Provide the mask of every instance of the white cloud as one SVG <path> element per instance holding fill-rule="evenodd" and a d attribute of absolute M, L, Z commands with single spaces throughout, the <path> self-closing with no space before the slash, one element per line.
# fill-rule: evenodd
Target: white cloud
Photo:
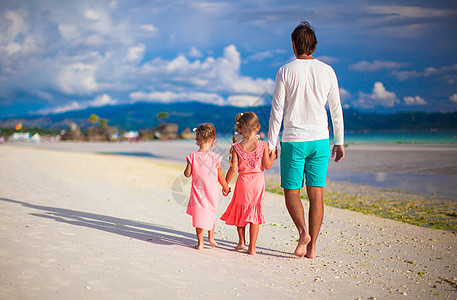
<path fill-rule="evenodd" d="M 430 67 L 426 68 L 422 71 L 395 71 L 391 73 L 398 78 L 396 79 L 403 81 L 411 78 L 428 77 L 433 77 L 440 78 L 449 84 L 455 84 L 457 81 L 457 64 L 452 64 L 454 65 L 439 67 L 441 68 Z"/>
<path fill-rule="evenodd" d="M 20 44 L 16 43 L 9 43 L 5 48 L 6 51 L 8 55 L 12 55 L 20 51 L 22 47 Z"/>
<path fill-rule="evenodd" d="M 409 96 L 405 97 L 403 99 L 406 105 L 424 105 L 428 103 L 422 98 L 423 97 L 417 96 L 413 97 Z"/>
<path fill-rule="evenodd" d="M 93 10 L 89 9 L 84 12 L 84 16 L 89 20 L 93 21 L 97 21 L 101 19 L 101 17 L 99 13 Z"/>
<path fill-rule="evenodd" d="M 402 67 L 406 65 L 405 63 L 396 62 L 392 61 L 382 61 L 376 60 L 372 62 L 365 61 L 357 62 L 359 63 L 349 65 L 349 69 L 357 71 L 368 72 L 372 72 L 377 71 L 383 69 L 397 69 Z"/>
<path fill-rule="evenodd" d="M 87 103 L 88 107 L 99 107 L 107 105 L 114 105 L 118 103 L 118 101 L 113 99 L 107 94 L 102 94 L 104 95 L 97 96 L 94 100 L 90 101 Z"/>
<path fill-rule="evenodd" d="M 109 7 L 112 11 L 113 10 L 117 9 L 118 5 L 118 2 L 116 1 L 111 1 L 109 5 Z"/>
<path fill-rule="evenodd" d="M 255 62 L 263 61 L 274 57 L 279 54 L 285 54 L 283 53 L 287 52 L 282 49 L 275 49 L 277 50 L 272 50 L 259 52 L 249 56 L 243 61 L 244 63 Z"/>
<path fill-rule="evenodd" d="M 101 107 L 107 105 L 113 105 L 118 104 L 118 100 L 112 99 L 108 94 L 104 94 L 96 97 L 95 99 L 86 101 L 72 101 L 69 103 L 62 106 L 52 108 L 48 109 L 43 109 L 35 113 L 42 114 L 51 114 L 62 113 L 75 110 L 80 110 L 85 109 L 91 107 Z"/>
<path fill-rule="evenodd" d="M 384 101 L 384 106 L 385 106 L 389 107 L 394 105 L 394 104 L 397 100 L 397 98 L 394 92 L 389 92 L 385 89 L 384 85 L 380 82 L 376 82 L 374 85 L 372 97 L 373 99 L 378 100 Z"/>
<path fill-rule="evenodd" d="M 232 95 L 234 96 L 229 96 L 227 99 L 227 105 L 242 107 L 259 105 L 266 104 L 258 100 L 262 100 L 259 96 L 245 95 Z"/>
<path fill-rule="evenodd" d="M 58 107 L 48 110 L 43 110 L 38 113 L 40 113 L 44 114 L 55 113 L 61 113 L 69 111 L 78 110 L 83 109 L 84 107 L 81 102 L 73 101 L 63 106 Z"/>
<path fill-rule="evenodd" d="M 145 45 L 141 44 L 139 45 L 134 47 L 130 47 L 128 50 L 127 57 L 128 60 L 133 61 L 138 61 L 142 59 L 143 59 L 144 53 L 146 48 Z"/>
<path fill-rule="evenodd" d="M 80 36 L 80 33 L 77 27 L 73 25 L 69 24 L 59 24 L 58 27 L 58 29 L 61 35 L 66 39 L 72 39 L 76 38 Z"/>
<path fill-rule="evenodd" d="M 95 77 L 96 65 L 86 64 L 80 62 L 64 66 L 61 70 L 57 80 L 59 84 L 62 91 L 68 94 L 77 94 L 81 95 L 85 94 L 89 94 L 97 90 L 97 82 Z"/>
<path fill-rule="evenodd" d="M 22 33 L 26 33 L 28 30 L 28 26 L 25 21 L 22 15 L 16 12 L 10 11 L 6 11 L 4 14 L 5 19 L 9 21 L 9 25 L 7 31 L 7 35 L 8 39 L 13 40 L 20 34 Z"/>
<path fill-rule="evenodd" d="M 252 55 L 246 58 L 245 61 L 245 62 L 256 61 L 262 61 L 268 58 L 274 57 L 272 51 L 263 51 L 265 52 L 260 52 Z"/>
<path fill-rule="evenodd" d="M 319 60 L 323 62 L 328 64 L 332 64 L 340 61 L 340 59 L 336 57 L 326 56 L 317 56 L 319 57 L 315 57 Z"/>
<path fill-rule="evenodd" d="M 262 95 L 266 92 L 272 93 L 274 86 L 274 81 L 269 78 L 265 79 L 242 76 L 240 70 L 241 56 L 234 45 L 230 45 L 225 48 L 222 56 L 217 58 L 208 57 L 204 60 L 199 60 L 191 61 L 182 54 L 170 61 L 157 58 L 144 64 L 139 70 L 140 73 L 155 80 L 155 89 L 159 88 L 176 89 L 176 87 L 165 86 L 165 83 L 173 82 L 182 85 L 188 86 L 188 88 L 195 87 L 211 92 L 215 92 L 223 94 L 250 94 L 256 96 Z"/>
<path fill-rule="evenodd" d="M 432 25 L 437 23 L 446 22 L 446 20 L 453 20 L 457 15 L 457 10 L 453 6 L 443 7 L 442 9 L 434 8 L 426 8 L 418 6 L 386 5 L 375 5 L 363 8 L 368 12 L 372 14 L 372 20 L 387 33 L 391 36 L 402 37 L 421 37 L 429 34 Z"/>
<path fill-rule="evenodd" d="M 419 72 L 415 71 L 393 71 L 392 73 L 398 80 L 403 81 L 407 80 L 411 78 L 417 78 L 422 76 L 423 75 Z"/>
<path fill-rule="evenodd" d="M 345 89 L 340 87 L 339 90 L 341 100 L 342 99 L 347 99 L 351 97 L 352 96 L 350 92 Z"/>
<path fill-rule="evenodd" d="M 219 95 L 214 93 L 192 92 L 180 92 L 178 93 L 170 91 L 165 91 L 161 92 L 152 92 L 148 93 L 140 92 L 133 92 L 129 95 L 132 100 L 131 103 L 138 102 L 138 101 L 153 102 L 169 103 L 178 102 L 184 102 L 195 101 L 222 105 L 224 102 L 223 98 Z"/>
<path fill-rule="evenodd" d="M 159 31 L 154 25 L 150 24 L 144 24 L 140 26 L 141 29 L 148 32 L 152 32 L 154 33 Z"/>
<path fill-rule="evenodd" d="M 386 6 L 378 5 L 380 6 L 374 6 L 368 7 L 369 11 L 380 14 L 383 14 L 392 18 L 419 18 L 438 17 L 442 17 L 456 14 L 455 10 L 449 10 L 428 8 L 424 8 L 416 6 L 404 6 L 396 5 Z"/>
<path fill-rule="evenodd" d="M 450 100 L 456 103 L 457 103 L 457 94 L 453 94 L 453 95 L 449 97 Z"/>
<path fill-rule="evenodd" d="M 371 95 L 360 91 L 357 99 L 351 102 L 350 106 L 358 108 L 369 109 L 377 107 L 394 107 L 396 103 L 400 103 L 395 93 L 387 91 L 384 86 L 382 82 L 375 82 Z"/>
<path fill-rule="evenodd" d="M 457 64 L 453 64 L 455 65 L 448 66 L 444 66 L 440 68 L 436 68 L 432 67 L 426 68 L 423 72 L 423 76 L 428 77 L 440 77 L 444 79 L 447 83 L 451 84 L 455 84 L 457 81 Z"/>
<path fill-rule="evenodd" d="M 84 39 L 84 43 L 85 45 L 98 48 L 99 47 L 107 45 L 109 42 L 106 40 L 101 36 L 97 34 L 93 34 Z"/>
<path fill-rule="evenodd" d="M 187 55 L 191 58 L 201 58 L 203 56 L 201 52 L 195 47 L 191 47 L 191 48 Z"/>

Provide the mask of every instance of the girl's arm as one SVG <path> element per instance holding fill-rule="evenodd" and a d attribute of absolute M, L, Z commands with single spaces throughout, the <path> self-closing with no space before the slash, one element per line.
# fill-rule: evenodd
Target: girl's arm
<path fill-rule="evenodd" d="M 272 167 L 273 164 L 276 157 L 276 148 L 271 151 L 271 154 L 270 152 L 267 143 L 264 148 L 263 154 L 263 158 L 262 162 L 265 169 L 268 170 Z"/>
<path fill-rule="evenodd" d="M 238 155 L 235 150 L 232 153 L 231 161 L 229 170 L 227 172 L 226 177 L 225 177 L 228 184 L 230 184 L 231 181 L 235 175 L 237 171 L 238 161 Z"/>
<path fill-rule="evenodd" d="M 189 177 L 191 176 L 192 172 L 192 167 L 191 163 L 187 160 L 187 165 L 185 170 L 184 171 L 184 176 Z"/>
<path fill-rule="evenodd" d="M 229 187 L 225 178 L 222 171 L 221 167 L 219 165 L 218 172 L 218 180 L 219 182 L 223 188 L 223 195 L 226 196 L 230 193 L 230 187 Z"/>

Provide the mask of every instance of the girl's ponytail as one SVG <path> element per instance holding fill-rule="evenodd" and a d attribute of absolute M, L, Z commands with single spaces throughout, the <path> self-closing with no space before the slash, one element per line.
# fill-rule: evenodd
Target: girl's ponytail
<path fill-rule="evenodd" d="M 232 158 L 234 149 L 234 145 L 237 141 L 239 133 L 240 134 L 239 129 L 240 131 L 240 123 L 239 125 L 240 120 L 243 115 L 243 113 L 238 113 L 236 116 L 235 130 L 234 134 L 232 138 L 232 147 L 230 148 L 229 157 L 229 163 L 231 167 L 232 165 Z"/>

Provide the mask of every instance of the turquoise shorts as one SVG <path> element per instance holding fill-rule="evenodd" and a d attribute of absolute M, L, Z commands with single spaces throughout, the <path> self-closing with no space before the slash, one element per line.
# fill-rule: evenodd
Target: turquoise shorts
<path fill-rule="evenodd" d="M 304 183 L 304 176 L 306 179 L 306 185 L 309 186 L 324 187 L 326 184 L 326 178 L 331 151 L 329 139 L 324 139 L 320 140 L 303 142 L 282 142 L 281 145 L 280 164 L 281 182 L 281 187 L 285 189 L 299 189 L 303 187 Z"/>

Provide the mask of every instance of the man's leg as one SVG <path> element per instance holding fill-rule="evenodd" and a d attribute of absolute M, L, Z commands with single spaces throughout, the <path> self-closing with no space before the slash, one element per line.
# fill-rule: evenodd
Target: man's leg
<path fill-rule="evenodd" d="M 307 245 L 311 240 L 311 238 L 307 231 L 305 223 L 304 214 L 304 210 L 303 205 L 300 198 L 300 189 L 284 189 L 286 206 L 291 217 L 294 223 L 297 228 L 299 233 L 299 237 L 298 244 L 294 252 L 295 255 L 301 257 L 305 256 L 307 252 Z"/>
<path fill-rule="evenodd" d="M 307 245 L 306 257 L 311 258 L 316 258 L 316 241 L 318 237 L 322 222 L 324 213 L 323 196 L 323 187 L 307 186 L 306 187 L 309 200 L 309 234 L 311 237 L 311 241 Z"/>

